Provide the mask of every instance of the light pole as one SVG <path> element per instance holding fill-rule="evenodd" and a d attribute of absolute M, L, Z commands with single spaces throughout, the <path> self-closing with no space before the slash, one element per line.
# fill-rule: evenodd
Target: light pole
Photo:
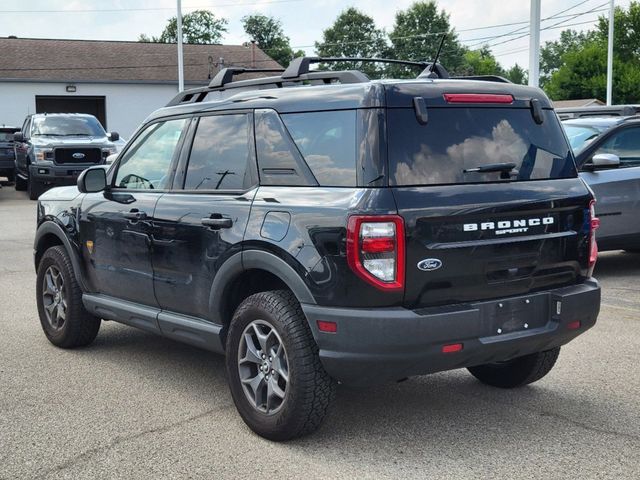
<path fill-rule="evenodd" d="M 530 13 L 530 34 L 529 57 L 529 72 L 528 85 L 537 87 L 539 83 L 539 67 L 540 45 L 540 33 L 541 11 L 541 0 L 531 0 Z"/>
<path fill-rule="evenodd" d="M 610 4 L 608 38 L 607 70 L 606 104 L 609 106 L 613 103 L 612 99 L 613 77 L 613 53 L 614 31 L 614 21 L 615 11 L 614 0 L 610 0 Z"/>
<path fill-rule="evenodd" d="M 181 0 L 177 0 L 177 37 L 178 59 L 178 91 L 182 92 L 184 89 L 183 46 L 182 21 L 181 4 Z"/>

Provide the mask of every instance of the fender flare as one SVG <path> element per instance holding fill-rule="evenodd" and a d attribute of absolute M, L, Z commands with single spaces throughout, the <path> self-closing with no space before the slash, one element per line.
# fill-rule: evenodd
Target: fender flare
<path fill-rule="evenodd" d="M 227 289 L 230 284 L 230 280 L 247 270 L 256 269 L 262 269 L 280 278 L 292 291 L 300 303 L 315 305 L 317 302 L 297 271 L 285 261 L 272 253 L 261 250 L 247 250 L 234 254 L 225 261 L 218 271 L 212 285 L 209 301 L 210 310 L 219 323 L 223 323 L 225 313 L 223 308 L 227 293 Z"/>
<path fill-rule="evenodd" d="M 62 243 L 70 258 L 73 268 L 75 277 L 83 292 L 87 292 L 86 286 L 82 274 L 81 263 L 79 255 L 77 250 L 67 236 L 63 228 L 53 221 L 49 220 L 41 224 L 37 229 L 34 242 L 34 266 L 37 271 L 37 255 L 38 247 L 41 241 L 46 235 L 51 234 L 57 237 Z"/>

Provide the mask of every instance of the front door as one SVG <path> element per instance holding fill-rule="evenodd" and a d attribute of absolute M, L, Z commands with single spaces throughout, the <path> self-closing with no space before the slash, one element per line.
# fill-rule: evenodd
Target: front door
<path fill-rule="evenodd" d="M 151 240 L 153 220 L 157 202 L 165 192 L 170 189 L 176 164 L 185 130 L 187 119 L 175 119 L 151 124 L 138 135 L 120 158 L 111 177 L 111 185 L 105 192 L 87 194 L 82 204 L 81 225 L 80 229 L 83 254 L 89 258 L 87 274 L 90 288 L 95 292 L 151 306 L 157 306 L 153 288 L 153 272 L 151 264 Z"/>
<path fill-rule="evenodd" d="M 179 170 L 186 172 L 181 177 L 180 189 L 168 193 L 159 200 L 154 217 L 153 252 L 154 285 L 157 299 L 164 310 L 216 321 L 211 315 L 209 304 L 211 289 L 217 271 L 227 258 L 240 251 L 255 190 L 256 181 L 251 113 L 235 113 L 200 117 L 198 122 L 189 155 L 184 157 Z"/>

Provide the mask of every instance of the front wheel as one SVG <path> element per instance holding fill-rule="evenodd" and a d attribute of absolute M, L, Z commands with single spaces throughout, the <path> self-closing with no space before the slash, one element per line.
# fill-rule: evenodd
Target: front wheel
<path fill-rule="evenodd" d="M 555 364 L 560 352 L 560 346 L 553 349 L 516 358 L 508 361 L 477 366 L 468 368 L 471 374 L 483 383 L 500 388 L 514 388 L 526 385 L 539 380 L 549 373 Z"/>
<path fill-rule="evenodd" d="M 335 395 L 336 385 L 323 368 L 318 357 L 318 349 L 301 308 L 293 294 L 288 291 L 269 291 L 252 295 L 243 301 L 234 314 L 227 337 L 226 350 L 226 366 L 231 392 L 236 406 L 245 423 L 257 434 L 271 440 L 283 441 L 309 434 L 319 427 Z"/>
<path fill-rule="evenodd" d="M 28 178 L 27 188 L 30 201 L 31 200 L 37 200 L 39 196 L 43 193 L 44 189 L 44 184 L 32 178 Z"/>
<path fill-rule="evenodd" d="M 76 280 L 70 258 L 63 246 L 55 246 L 48 249 L 43 255 L 37 270 L 37 282 L 36 287 L 38 311 L 42 328 L 49 341 L 58 347 L 71 348 L 88 345 L 95 339 L 100 327 L 101 319 L 90 314 L 84 307 L 82 300 L 82 291 Z"/>
<path fill-rule="evenodd" d="M 28 180 L 24 179 L 21 177 L 17 175 L 15 175 L 15 184 L 14 186 L 16 191 L 25 191 L 27 188 Z"/>

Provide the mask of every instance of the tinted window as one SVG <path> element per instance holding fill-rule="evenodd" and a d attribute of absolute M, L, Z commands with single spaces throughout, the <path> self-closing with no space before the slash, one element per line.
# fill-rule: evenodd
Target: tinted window
<path fill-rule="evenodd" d="M 615 134 L 604 142 L 601 147 L 597 150 L 596 154 L 605 153 L 616 154 L 620 159 L 620 167 L 625 167 L 640 166 L 640 128 L 626 128 Z"/>
<path fill-rule="evenodd" d="M 387 115 L 389 138 L 389 164 L 392 185 L 426 185 L 563 178 L 577 176 L 571 151 L 553 111 L 544 110 L 544 124 L 535 124 L 529 109 L 475 108 L 430 108 L 428 122 L 425 126 L 418 123 L 413 109 L 389 109 Z M 513 163 L 516 167 L 508 173 L 494 172 L 477 173 L 467 171 L 486 164 Z"/>
<path fill-rule="evenodd" d="M 251 154 L 250 141 L 251 134 L 250 125 L 250 117 L 246 114 L 210 116 L 200 118 L 190 155 L 184 188 L 194 190 L 215 190 L 220 189 L 241 190 L 251 185 L 248 166 Z"/>
<path fill-rule="evenodd" d="M 120 161 L 115 182 L 115 187 L 133 189 L 165 189 L 170 187 L 171 174 L 171 164 L 186 122 L 185 118 L 153 124 L 135 139 Z"/>
<path fill-rule="evenodd" d="M 106 134 L 104 130 L 96 118 L 92 117 L 51 116 L 46 116 L 42 117 L 33 117 L 32 136 L 44 135 L 57 136 L 105 136 Z"/>
<path fill-rule="evenodd" d="M 356 110 L 347 110 L 345 111 L 318 112 L 282 115 L 282 119 L 290 134 L 314 175 L 320 185 L 327 186 L 356 186 Z"/>
<path fill-rule="evenodd" d="M 278 114 L 272 110 L 260 110 L 255 113 L 256 142 L 257 156 L 260 174 L 261 184 L 266 185 L 281 185 L 296 186 L 317 185 L 317 182 L 291 139 Z"/>

